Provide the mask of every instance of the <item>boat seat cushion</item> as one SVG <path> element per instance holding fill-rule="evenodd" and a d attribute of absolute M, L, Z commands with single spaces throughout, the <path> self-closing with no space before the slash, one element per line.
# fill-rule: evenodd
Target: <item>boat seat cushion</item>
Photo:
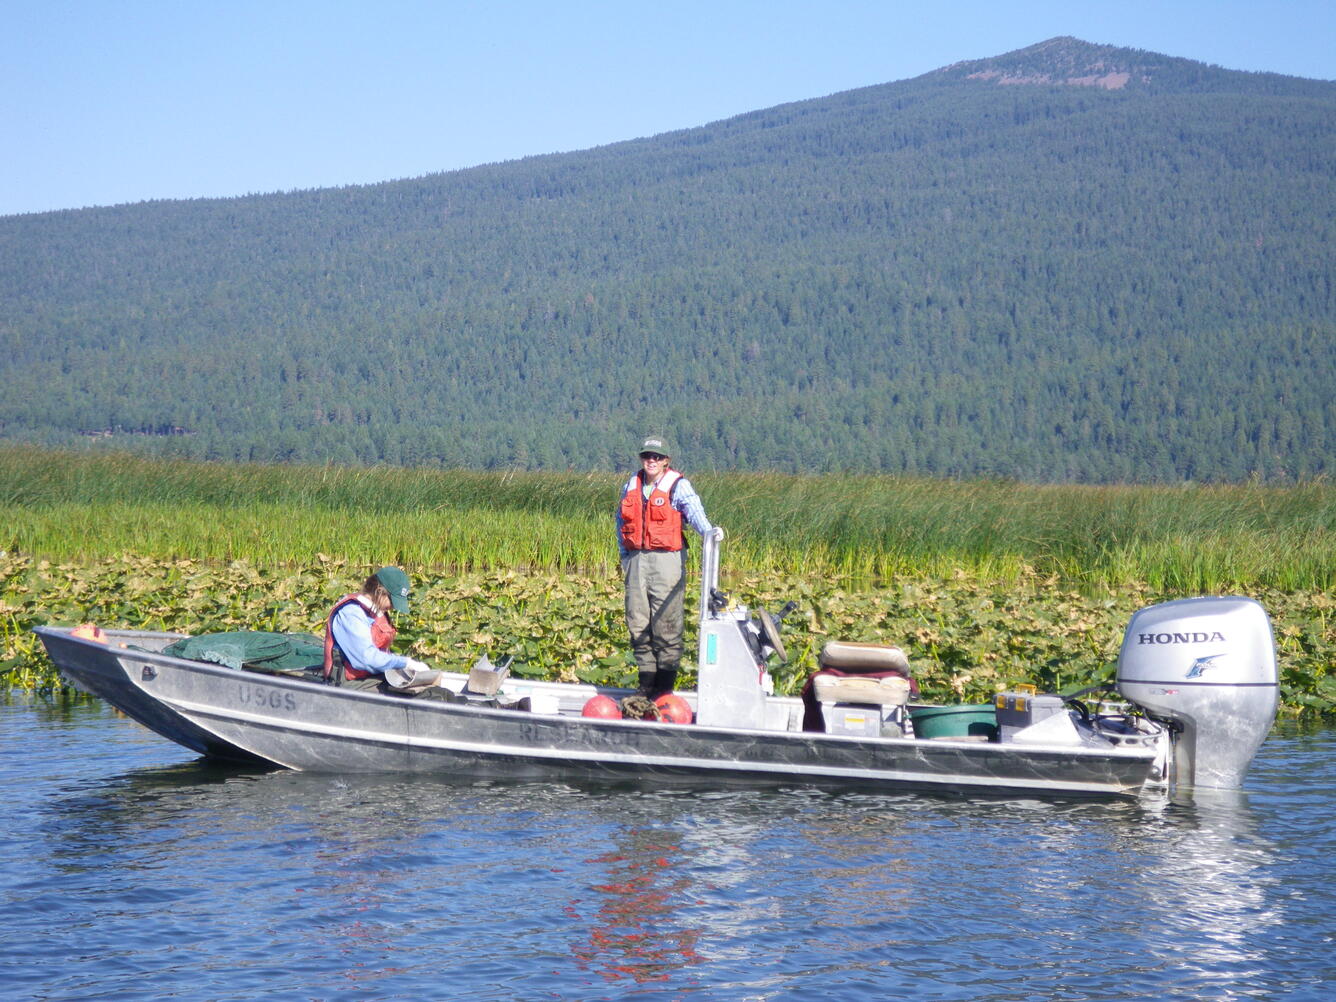
<path fill-rule="evenodd" d="M 828 678 L 840 678 L 851 676 L 858 681 L 877 682 L 882 678 L 890 677 L 900 679 L 907 683 L 907 694 L 909 698 L 918 698 L 918 687 L 912 676 L 907 676 L 906 672 L 896 669 L 879 672 L 869 671 L 846 672 L 840 669 L 832 669 L 822 668 L 807 679 L 801 694 L 804 712 L 803 719 L 803 731 L 825 732 L 825 721 L 822 709 L 822 699 L 818 697 L 818 685 L 824 686 L 830 684 L 821 680 Z M 863 702 L 867 700 L 850 700 L 848 702 Z"/>
<path fill-rule="evenodd" d="M 838 676 L 829 674 L 817 673 L 813 678 L 814 695 L 818 702 L 854 703 L 887 706 L 902 706 L 908 701 L 910 685 L 908 678 L 896 675 L 888 675 L 878 678 L 863 676 Z"/>
<path fill-rule="evenodd" d="M 819 655 L 818 664 L 820 669 L 834 669 L 846 674 L 863 674 L 895 672 L 909 678 L 910 672 L 907 657 L 900 648 L 890 645 L 841 641 L 830 641 L 824 645 Z"/>

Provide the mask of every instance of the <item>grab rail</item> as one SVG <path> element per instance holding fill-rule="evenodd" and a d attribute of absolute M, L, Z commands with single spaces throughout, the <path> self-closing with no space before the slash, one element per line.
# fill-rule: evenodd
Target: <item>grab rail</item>
<path fill-rule="evenodd" d="M 717 590 L 719 577 L 719 548 L 723 530 L 716 527 L 719 531 L 712 531 L 702 536 L 701 583 L 699 613 L 702 620 L 706 619 L 710 614 L 712 594 Z"/>

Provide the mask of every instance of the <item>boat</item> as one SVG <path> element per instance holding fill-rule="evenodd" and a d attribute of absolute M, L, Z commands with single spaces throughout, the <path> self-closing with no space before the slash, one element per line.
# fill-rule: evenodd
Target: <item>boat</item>
<path fill-rule="evenodd" d="M 999 693 L 993 706 L 935 707 L 914 702 L 903 652 L 885 645 L 829 643 L 803 697 L 774 694 L 768 665 L 783 654 L 782 614 L 748 610 L 719 589 L 720 540 L 708 536 L 702 547 L 697 690 L 677 693 L 690 708 L 691 723 L 598 718 L 584 712 L 596 696 L 623 701 L 630 691 L 581 683 L 535 681 L 511 675 L 484 655 L 470 671 L 440 674 L 450 700 L 415 698 L 320 683 L 315 676 L 259 671 L 169 653 L 183 634 L 45 626 L 35 631 L 64 677 L 156 733 L 208 758 L 331 773 L 418 772 L 484 778 L 616 781 L 642 779 L 707 786 L 719 784 L 809 785 L 1010 795 L 1134 797 L 1239 785 L 1275 718 L 1279 692 L 1274 640 L 1266 611 L 1249 597 L 1184 598 L 1137 610 L 1128 624 L 1118 659 L 1116 691 L 1100 701 L 1017 690 Z M 935 717 L 965 721 L 939 734 Z"/>

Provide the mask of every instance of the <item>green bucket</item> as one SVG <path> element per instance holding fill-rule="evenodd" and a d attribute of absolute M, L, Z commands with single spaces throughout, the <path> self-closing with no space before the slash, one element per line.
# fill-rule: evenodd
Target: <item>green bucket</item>
<path fill-rule="evenodd" d="M 995 708 L 992 704 L 979 705 L 931 706 L 910 708 L 915 737 L 927 739 L 948 738 L 985 738 L 990 741 L 997 740 L 997 728 Z"/>

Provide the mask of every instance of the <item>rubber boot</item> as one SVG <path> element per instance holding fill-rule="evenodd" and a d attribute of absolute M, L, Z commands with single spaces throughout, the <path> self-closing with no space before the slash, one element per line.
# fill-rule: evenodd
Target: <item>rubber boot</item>
<path fill-rule="evenodd" d="M 639 695 L 652 699 L 656 692 L 654 692 L 656 679 L 659 673 L 654 671 L 640 671 L 639 676 L 638 689 L 637 691 Z"/>
<path fill-rule="evenodd" d="M 662 695 L 673 692 L 678 672 L 678 668 L 665 669 L 661 668 L 654 674 L 651 698 L 656 698 Z"/>

